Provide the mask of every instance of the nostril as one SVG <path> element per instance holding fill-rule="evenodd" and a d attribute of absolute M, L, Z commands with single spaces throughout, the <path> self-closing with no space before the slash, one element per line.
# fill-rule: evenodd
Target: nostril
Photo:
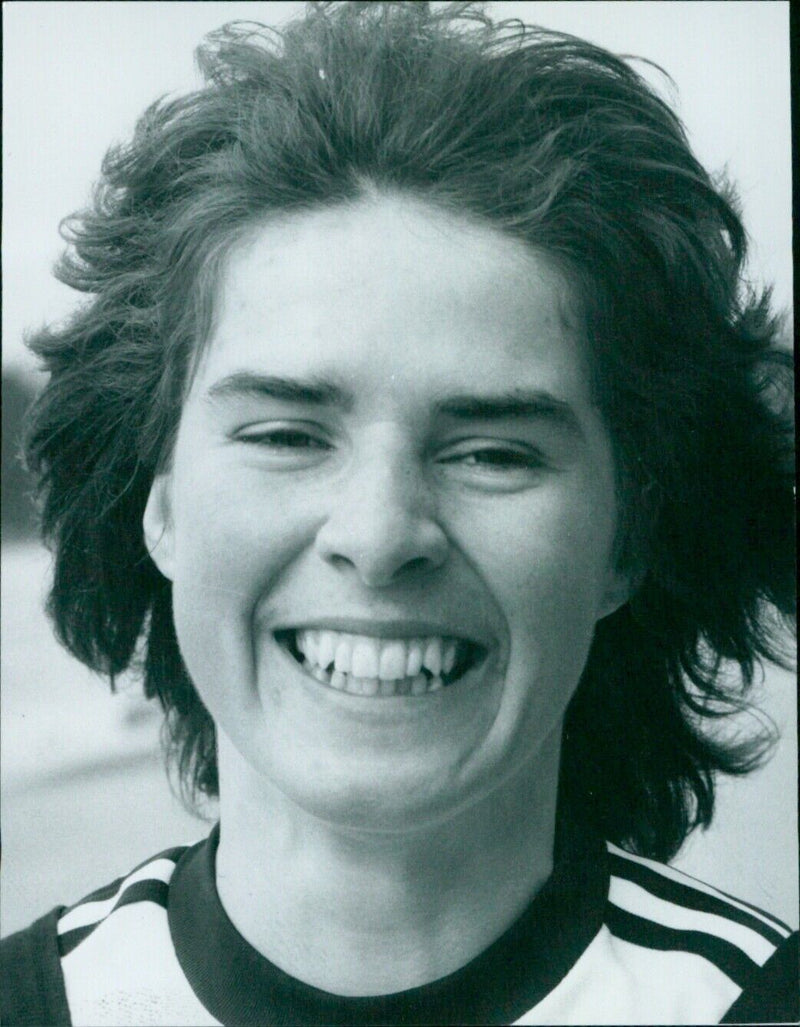
<path fill-rule="evenodd" d="M 354 561 L 347 557 L 339 553 L 330 553 L 327 557 L 329 563 L 338 569 L 343 569 L 350 568 L 355 566 Z"/>
<path fill-rule="evenodd" d="M 419 556 L 408 560 L 404 565 L 402 569 L 406 571 L 416 571 L 429 570 L 433 562 L 426 557 Z"/>

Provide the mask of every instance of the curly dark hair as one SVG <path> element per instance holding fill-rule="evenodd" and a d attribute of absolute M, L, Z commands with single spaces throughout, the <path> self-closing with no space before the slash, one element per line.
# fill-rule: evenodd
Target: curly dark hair
<path fill-rule="evenodd" d="M 275 211 L 300 211 L 357 199 L 369 189 L 400 191 L 484 220 L 544 251 L 565 271 L 580 302 L 592 357 L 595 394 L 614 443 L 621 519 L 615 558 L 640 581 L 632 601 L 599 623 L 582 680 L 567 713 L 559 802 L 622 847 L 661 859 L 672 857 L 692 829 L 712 819 L 715 773 L 744 773 L 757 764 L 771 745 L 769 728 L 727 741 L 716 728 L 724 716 L 749 707 L 747 693 L 761 659 L 781 661 L 781 632 L 795 610 L 791 366 L 767 292 L 757 296 L 744 282 L 745 235 L 730 186 L 712 180 L 692 154 L 679 119 L 629 63 L 585 41 L 515 22 L 495 23 L 471 4 L 345 3 L 308 5 L 307 14 L 281 31 L 238 22 L 210 35 L 197 53 L 207 86 L 185 97 L 157 102 L 144 113 L 129 144 L 108 151 L 92 205 L 64 223 L 69 248 L 55 271 L 62 281 L 91 296 L 66 325 L 40 331 L 29 342 L 51 373 L 30 420 L 26 456 L 41 480 L 43 534 L 56 553 L 49 610 L 61 640 L 80 660 L 114 678 L 133 664 L 143 672 L 145 694 L 160 699 L 181 778 L 193 796 L 218 790 L 214 726 L 183 665 L 173 624 L 170 585 L 147 554 L 140 522 L 155 472 L 168 461 L 193 363 L 210 332 L 220 262 L 252 223 Z M 739 666 L 735 681 L 721 669 Z"/>

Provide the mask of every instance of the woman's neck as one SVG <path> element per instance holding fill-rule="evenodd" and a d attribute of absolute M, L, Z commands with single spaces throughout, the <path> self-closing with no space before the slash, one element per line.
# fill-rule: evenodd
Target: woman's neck
<path fill-rule="evenodd" d="M 226 912 L 245 940 L 284 971 L 317 988 L 340 995 L 388 994 L 421 985 L 457 970 L 483 951 L 513 923 L 546 881 L 552 868 L 560 730 L 555 732 L 533 759 L 512 778 L 474 804 L 434 824 L 399 832 L 358 831 L 333 825 L 306 812 L 242 765 L 240 756 L 220 742 L 221 832 L 217 861 L 217 889 Z"/>

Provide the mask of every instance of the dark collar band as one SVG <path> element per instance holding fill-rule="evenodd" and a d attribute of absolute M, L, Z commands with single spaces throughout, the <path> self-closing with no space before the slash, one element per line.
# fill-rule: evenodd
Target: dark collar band
<path fill-rule="evenodd" d="M 177 866 L 170 886 L 168 916 L 176 954 L 186 977 L 203 1005 L 222 1023 L 258 1027 L 264 1024 L 344 1025 L 505 1024 L 515 1021 L 545 997 L 569 971 L 601 926 L 608 885 L 604 844 L 570 827 L 560 847 L 565 856 L 557 863 L 552 875 L 521 917 L 491 946 L 458 971 L 423 986 L 385 996 L 341 997 L 312 987 L 278 969 L 240 936 L 222 907 L 215 885 L 215 859 L 220 830 L 217 824 L 208 839 L 188 849 Z"/>

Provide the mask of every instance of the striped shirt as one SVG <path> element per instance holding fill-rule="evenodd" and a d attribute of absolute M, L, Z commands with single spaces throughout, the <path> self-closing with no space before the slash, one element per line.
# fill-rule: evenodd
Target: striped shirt
<path fill-rule="evenodd" d="M 517 923 L 475 960 L 445 979 L 392 995 L 351 999 L 325 993 L 290 977 L 249 946 L 228 920 L 215 890 L 214 865 L 217 830 L 196 846 L 165 851 L 68 909 L 53 911 L 47 929 L 55 931 L 58 970 L 48 999 L 62 1017 L 52 1022 L 85 1025 L 349 1024 L 687 1024 L 792 1021 L 792 994 L 797 995 L 796 957 L 789 956 L 791 929 L 773 916 L 670 867 L 628 853 L 612 845 L 587 844 L 557 862 L 553 875 Z M 45 1022 L 10 1018 L 4 1024 Z"/>

